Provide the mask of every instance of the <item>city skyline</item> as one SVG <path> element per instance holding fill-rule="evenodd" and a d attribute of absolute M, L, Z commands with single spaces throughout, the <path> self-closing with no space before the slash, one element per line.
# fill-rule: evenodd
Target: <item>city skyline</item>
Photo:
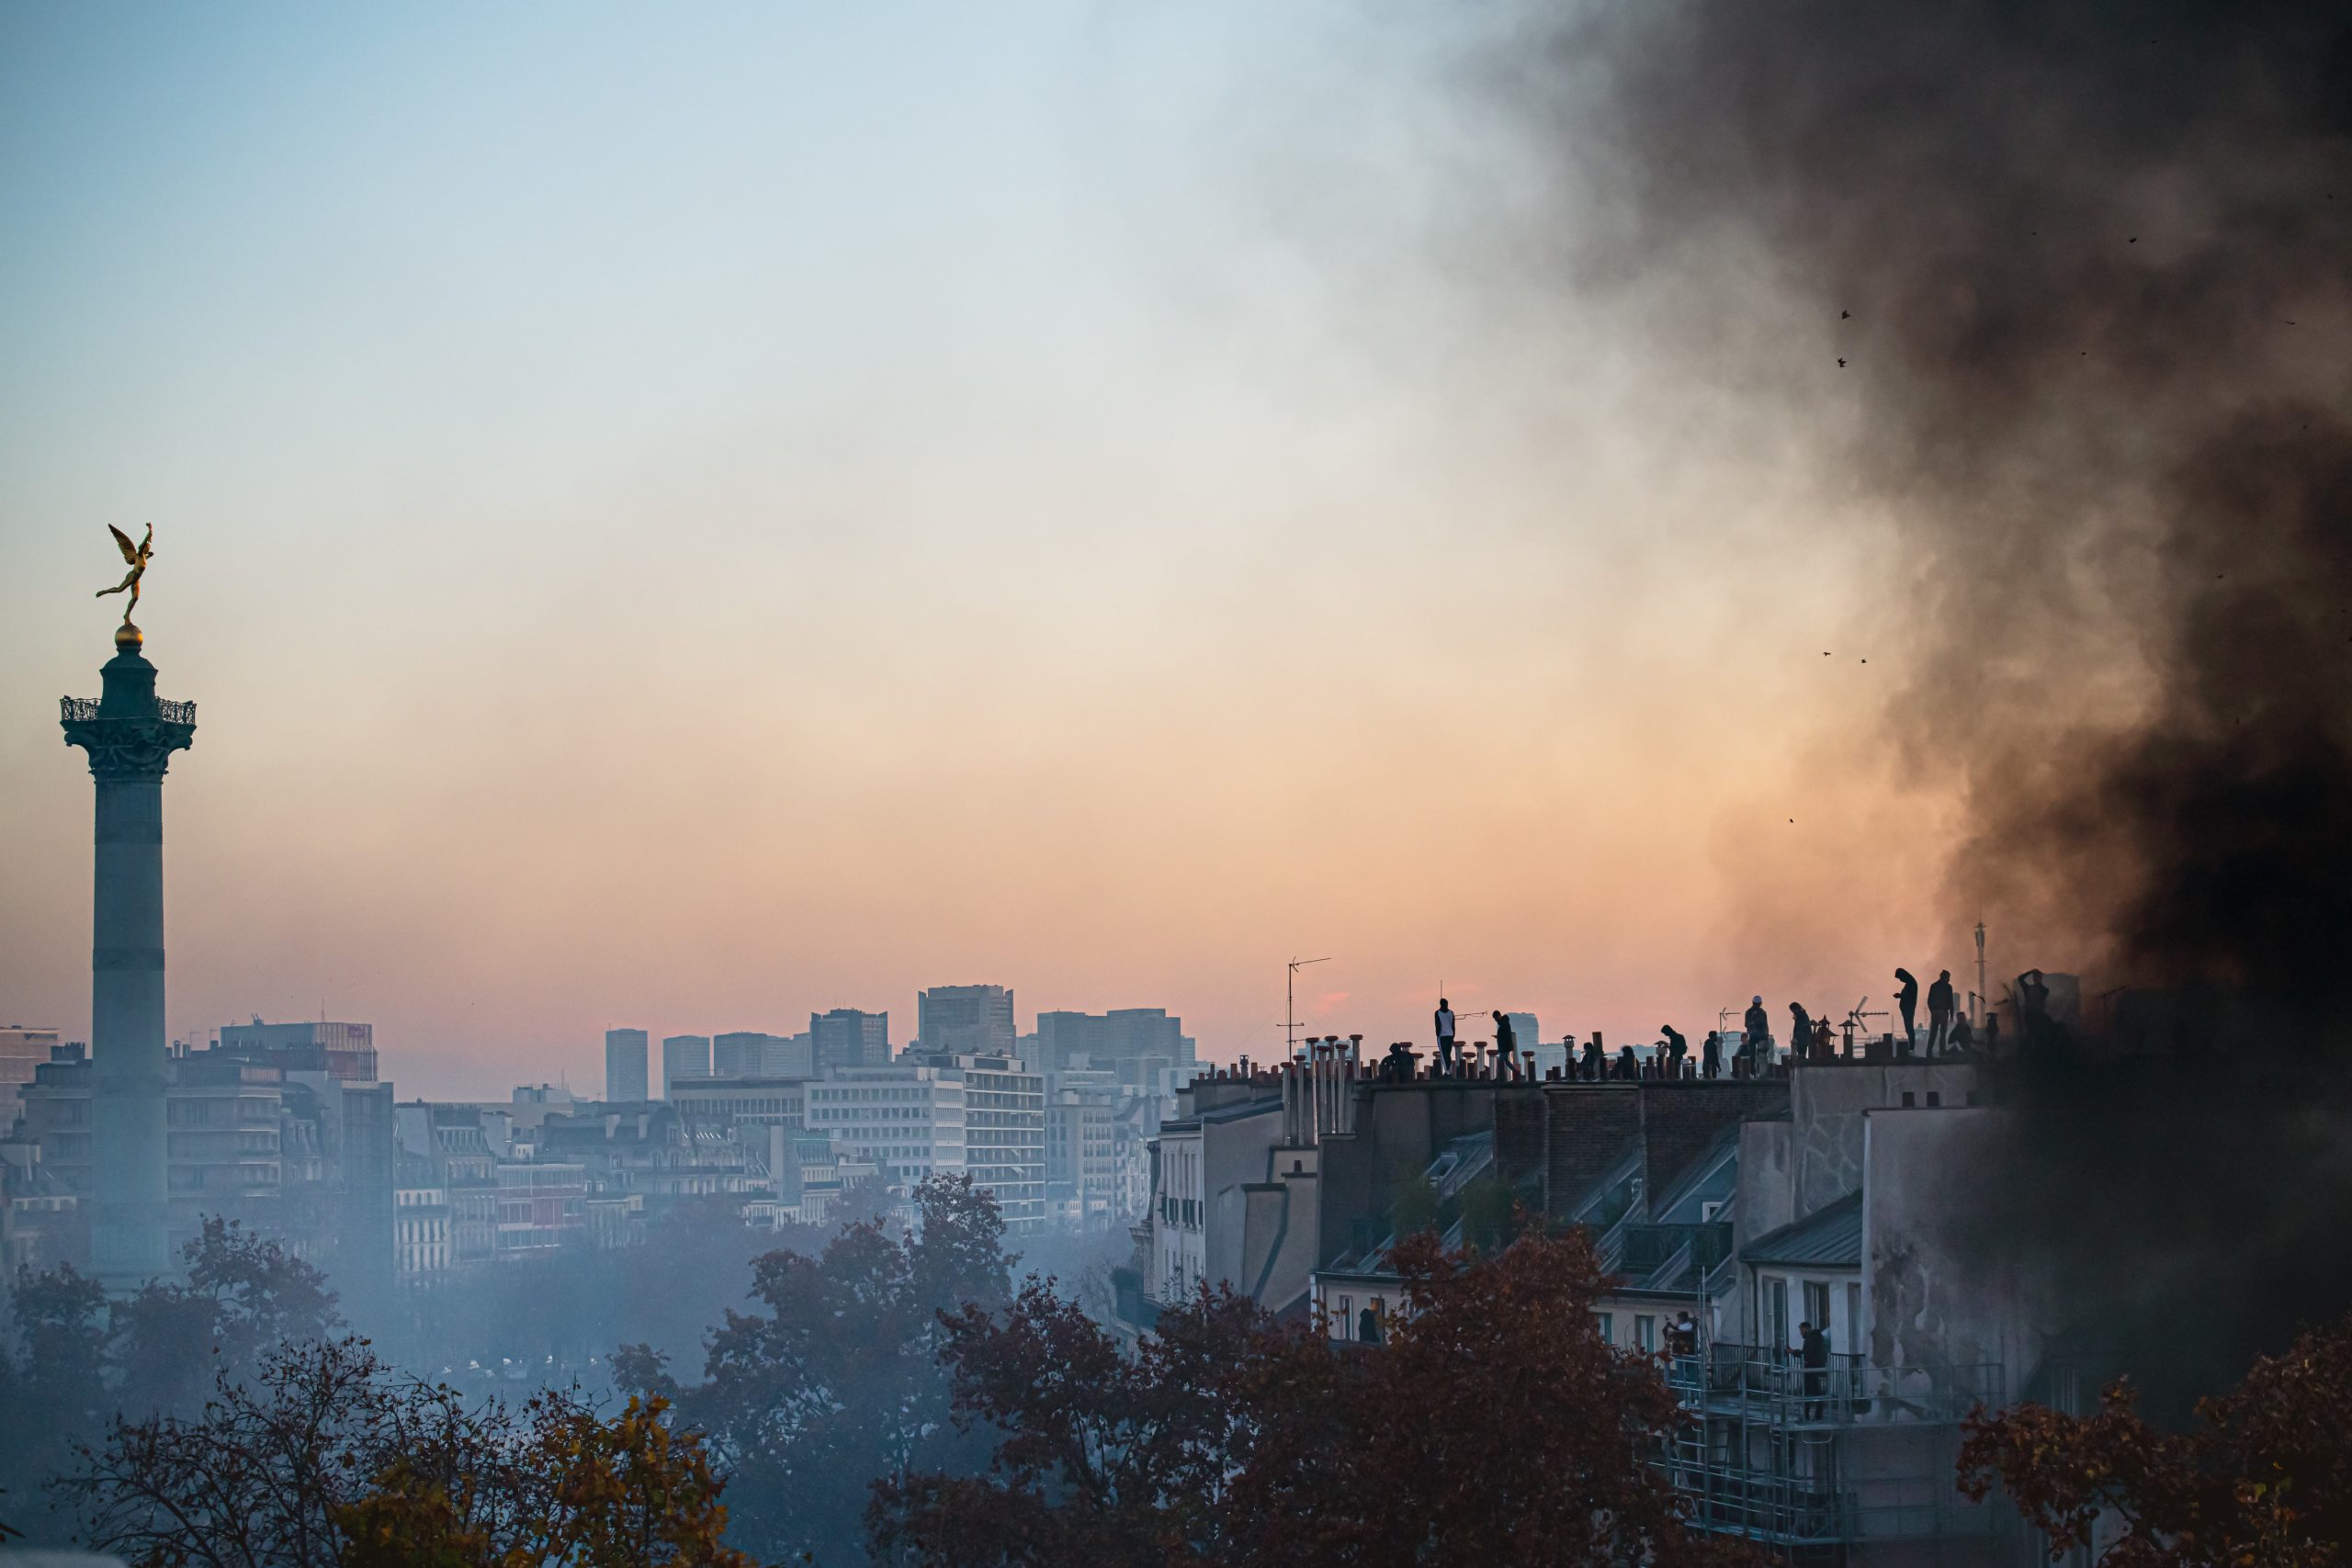
<path fill-rule="evenodd" d="M 1902 687 L 1905 565 L 1801 429 L 1841 416 L 1838 383 L 1794 378 L 1787 406 L 1731 405 L 1688 355 L 1654 341 L 1655 295 L 1580 286 L 1565 268 L 1470 262 L 1464 244 L 1515 232 L 1538 149 L 1458 89 L 1505 40 L 1487 25 L 1328 7 L 1149 20 L 1046 6 L 1014 21 L 927 12 L 922 51 L 879 19 L 743 10 L 692 35 L 616 16 L 575 28 L 439 12 L 245 29 L 167 17 L 129 35 L 64 14 L 8 16 L 6 197 L 46 242 L 0 259 L 0 545 L 9 562 L 1 646 L 0 826 L 17 870 L 0 904 L 0 1013 L 83 1035 L 82 847 L 60 831 L 84 788 L 48 717 L 103 649 L 101 525 L 158 525 L 141 620 L 166 685 L 206 696 L 207 763 L 171 800 L 174 1032 L 249 1015 L 367 1017 L 419 1083 L 459 1090 L 594 1072 L 593 1040 L 622 1018 L 774 1026 L 854 998 L 899 1009 L 938 976 L 990 976 L 1058 1009 L 1167 1005 L 1217 1061 L 1275 1047 L 1287 958 L 1334 953 L 1300 1008 L 1313 1031 L 1420 1036 L 1435 998 L 1640 1039 L 1760 991 L 1849 1006 L 1887 967 L 1954 963 L 1968 919 L 1937 896 L 1954 787 L 1860 741 Z M 1770 299 L 1758 327 L 1810 356 L 1811 304 Z"/>

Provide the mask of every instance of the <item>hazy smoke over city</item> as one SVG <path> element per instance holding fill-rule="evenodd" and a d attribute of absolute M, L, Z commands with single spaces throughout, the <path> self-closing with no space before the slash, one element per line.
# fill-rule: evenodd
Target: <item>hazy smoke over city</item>
<path fill-rule="evenodd" d="M 1909 678 L 1886 716 L 1914 781 L 1960 790 L 1965 819 L 1944 889 L 1951 931 L 1987 918 L 2012 964 L 2083 972 L 2086 1013 L 2116 986 L 2243 987 L 2183 1034 L 2226 1049 L 2178 1080 L 2140 1077 L 2141 1117 L 2121 1116 L 2112 1084 L 2041 1085 L 1992 1206 L 2049 1244 L 2046 1257 L 2105 1277 L 2090 1314 L 2133 1308 L 2220 1359 L 2345 1298 L 2351 1181 L 2339 1085 L 2349 1030 L 2333 994 L 2352 931 L 2352 405 L 2344 349 L 2352 327 L 2352 28 L 2339 10 L 2305 5 L 1888 6 L 1835 0 L 1794 6 L 1707 4 L 1628 8 L 1555 36 L 1533 83 L 1547 130 L 1599 175 L 1616 218 L 1582 257 L 1620 280 L 1658 265 L 1740 281 L 1683 316 L 1683 352 L 1751 391 L 1832 406 L 1822 457 L 1895 531 L 1915 609 Z M 1725 331 L 1762 294 L 1789 331 Z"/>

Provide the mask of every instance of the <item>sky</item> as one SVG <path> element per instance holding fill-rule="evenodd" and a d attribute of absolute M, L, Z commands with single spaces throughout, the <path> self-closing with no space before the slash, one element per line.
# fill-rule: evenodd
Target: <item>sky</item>
<path fill-rule="evenodd" d="M 1840 1014 L 1900 964 L 1963 976 L 1965 912 L 1939 896 L 1952 792 L 1872 742 L 1903 677 L 1917 583 L 1891 528 L 1814 455 L 1855 412 L 1819 347 L 1835 308 L 1739 267 L 1590 267 L 1578 258 L 1611 216 L 1506 85 L 1526 19 L 1508 6 L 786 6 L 114 9 L 0 6 L 0 1021 L 87 1032 L 90 782 L 55 728 L 58 694 L 96 694 L 121 569 L 105 527 L 157 530 L 139 619 L 164 694 L 198 703 L 198 732 L 165 784 L 170 1021 L 185 1039 L 252 1016 L 368 1021 L 401 1096 L 491 1097 L 540 1080 L 597 1088 L 604 1029 L 796 1031 L 812 1010 L 887 1008 L 903 1042 L 925 985 L 998 982 L 1035 1010 L 1165 1005 L 1215 1061 L 1280 1050 L 1285 960 L 1301 956 L 1306 1031 L 1424 1040 L 1436 995 L 1618 1040 L 1707 1028 L 1757 992 Z M 1724 292 L 1753 304 L 1751 332 L 1822 365 L 1759 396 L 1660 323 Z"/>

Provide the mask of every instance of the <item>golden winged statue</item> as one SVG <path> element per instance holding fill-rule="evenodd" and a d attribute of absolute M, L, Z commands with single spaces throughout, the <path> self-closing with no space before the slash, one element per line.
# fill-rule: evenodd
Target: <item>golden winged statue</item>
<path fill-rule="evenodd" d="M 150 522 L 141 542 L 135 546 L 122 531 L 108 524 L 108 528 L 130 569 L 122 581 L 113 587 L 98 591 L 96 596 L 101 597 L 128 591 L 130 597 L 125 608 L 123 619 L 127 626 L 130 622 L 130 615 L 139 600 L 141 580 L 153 553 L 152 547 L 153 525 Z"/>

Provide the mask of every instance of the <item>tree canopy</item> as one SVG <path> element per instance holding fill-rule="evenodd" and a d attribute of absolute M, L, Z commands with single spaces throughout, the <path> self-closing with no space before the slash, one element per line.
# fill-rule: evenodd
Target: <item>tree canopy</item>
<path fill-rule="evenodd" d="M 2194 1425 L 2185 1432 L 2162 1430 L 2139 1415 L 2135 1392 L 2128 1380 L 2110 1384 L 2092 1415 L 2076 1416 L 2031 1403 L 1971 1418 L 1960 1460 L 1962 1490 L 1981 1500 L 1998 1484 L 2047 1541 L 2052 1561 L 2083 1549 L 2097 1549 L 2101 1568 L 2312 1568 L 2342 1562 L 2352 1540 L 2352 1315 L 2327 1331 L 2305 1333 L 2281 1356 L 2258 1359 L 2236 1389 L 2199 1403 Z"/>

